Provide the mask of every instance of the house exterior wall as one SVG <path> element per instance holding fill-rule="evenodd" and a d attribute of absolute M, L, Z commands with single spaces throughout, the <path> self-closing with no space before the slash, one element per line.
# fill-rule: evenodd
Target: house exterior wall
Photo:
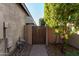
<path fill-rule="evenodd" d="M 28 41 L 27 39 L 28 44 L 32 45 L 32 25 L 27 25 L 28 29 Z"/>
<path fill-rule="evenodd" d="M 3 37 L 3 21 L 4 21 L 7 28 L 6 31 L 6 36 L 8 40 L 8 48 L 10 48 L 9 51 L 10 53 L 15 47 L 16 41 L 20 38 L 18 37 L 23 38 L 23 29 L 25 24 L 25 20 L 27 20 L 27 22 L 30 21 L 25 18 L 28 17 L 26 13 L 20 6 L 21 5 L 15 4 L 10 3 L 12 4 L 10 4 L 0 4 L 0 42 L 1 40 L 0 47 L 0 53 L 4 53 L 4 46 L 5 48 L 4 44 L 5 44 L 3 40 L 2 41 Z M 0 54 L 0 55 L 4 55 L 2 54 Z"/>
<path fill-rule="evenodd" d="M 35 26 L 31 24 L 28 25 L 25 25 L 25 36 L 24 36 L 27 43 L 27 44 L 32 45 L 32 26 Z"/>

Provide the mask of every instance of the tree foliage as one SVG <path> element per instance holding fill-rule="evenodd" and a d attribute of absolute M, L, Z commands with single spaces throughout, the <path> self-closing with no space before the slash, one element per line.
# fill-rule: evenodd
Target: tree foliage
<path fill-rule="evenodd" d="M 45 23 L 44 18 L 40 18 L 39 21 L 40 26 L 45 26 Z"/>
<path fill-rule="evenodd" d="M 78 19 L 79 21 L 79 4 L 70 3 L 72 4 L 66 3 L 68 4 L 64 3 L 66 4 L 62 3 L 60 4 L 54 3 L 52 4 L 46 3 L 44 8 L 44 12 L 45 18 L 44 16 L 45 20 L 46 24 L 47 24 L 51 27 L 59 26 L 57 25 L 60 24 L 68 24 L 66 23 L 71 22 L 74 23 L 77 27 L 79 23 Z"/>
<path fill-rule="evenodd" d="M 45 19 L 45 22 L 47 26 L 54 28 L 54 29 L 59 29 L 60 31 L 59 33 L 61 32 L 62 33 L 66 32 L 67 33 L 67 32 L 70 33 L 68 32 L 70 30 L 67 28 L 67 25 L 68 23 L 74 24 L 74 26 L 75 28 L 79 28 L 79 4 L 78 3 L 75 4 L 75 3 L 71 3 L 70 5 L 69 3 L 62 3 L 60 4 L 60 3 L 45 3 L 45 5 L 44 5 L 44 19 Z M 67 31 L 68 30 L 68 31 Z"/>

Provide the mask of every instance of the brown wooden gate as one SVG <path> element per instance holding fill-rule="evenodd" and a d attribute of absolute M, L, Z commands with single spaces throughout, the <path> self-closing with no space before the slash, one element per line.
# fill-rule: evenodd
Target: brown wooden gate
<path fill-rule="evenodd" d="M 46 42 L 46 28 L 43 26 L 33 26 L 32 29 L 32 43 L 35 44 L 45 44 Z"/>

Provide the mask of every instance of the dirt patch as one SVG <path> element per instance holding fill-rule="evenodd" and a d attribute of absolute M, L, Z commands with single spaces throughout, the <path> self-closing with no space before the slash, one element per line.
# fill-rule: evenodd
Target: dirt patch
<path fill-rule="evenodd" d="M 49 57 L 50 56 L 79 56 L 79 49 L 76 48 L 70 45 L 65 45 L 55 44 L 57 45 L 53 44 L 49 44 L 47 47 Z"/>
<path fill-rule="evenodd" d="M 49 44 L 47 47 L 49 57 L 50 56 L 63 56 L 62 50 L 62 46 L 58 44 L 58 45 Z"/>
<path fill-rule="evenodd" d="M 79 49 L 75 48 L 75 47 L 70 45 L 66 45 L 65 47 L 64 45 L 64 55 L 67 56 L 79 56 Z"/>

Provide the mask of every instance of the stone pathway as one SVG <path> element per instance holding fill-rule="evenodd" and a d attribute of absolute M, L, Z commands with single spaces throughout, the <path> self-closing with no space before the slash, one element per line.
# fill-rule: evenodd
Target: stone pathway
<path fill-rule="evenodd" d="M 46 46 L 44 45 L 33 45 L 31 51 L 30 52 L 30 56 L 48 56 Z"/>

